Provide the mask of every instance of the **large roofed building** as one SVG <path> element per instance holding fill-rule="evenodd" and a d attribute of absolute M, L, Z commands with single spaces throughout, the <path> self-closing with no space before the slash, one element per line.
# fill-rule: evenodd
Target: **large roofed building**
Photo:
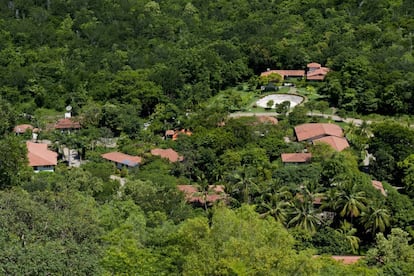
<path fill-rule="evenodd" d="M 295 77 L 300 78 L 305 76 L 305 70 L 268 70 L 266 71 L 261 73 L 261 77 L 267 77 L 271 75 L 272 74 L 276 74 L 280 75 L 283 79 L 290 77 Z"/>
<path fill-rule="evenodd" d="M 55 152 L 48 149 L 48 145 L 40 143 L 35 143 L 28 141 L 26 143 L 28 155 L 29 166 L 33 167 L 34 171 L 37 172 L 44 171 L 48 171 L 53 172 L 54 168 L 57 164 L 57 160 L 58 154 Z"/>
<path fill-rule="evenodd" d="M 142 158 L 138 156 L 134 156 L 118 152 L 111 152 L 100 155 L 105 159 L 115 163 L 117 167 L 117 168 L 121 169 L 123 167 L 127 167 L 131 168 L 136 167 L 142 162 Z"/>
<path fill-rule="evenodd" d="M 341 127 L 335 124 L 327 123 L 307 123 L 295 127 L 295 133 L 298 141 L 306 141 L 311 142 L 315 144 L 320 143 L 324 143 L 328 144 L 337 151 L 341 151 L 349 147 L 349 144 L 344 135 Z"/>
<path fill-rule="evenodd" d="M 282 153 L 281 156 L 282 162 L 286 164 L 292 164 L 307 163 L 311 161 L 312 155 L 311 153 Z"/>

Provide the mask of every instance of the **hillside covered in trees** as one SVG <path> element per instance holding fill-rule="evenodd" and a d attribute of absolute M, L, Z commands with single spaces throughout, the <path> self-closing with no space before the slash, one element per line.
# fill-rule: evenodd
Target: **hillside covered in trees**
<path fill-rule="evenodd" d="M 327 0 L 219 1 L 65 0 L 0 0 L 0 230 L 0 274 L 11 275 L 377 275 L 408 275 L 414 273 L 414 133 L 412 116 L 414 111 L 414 58 L 413 54 L 414 2 L 409 0 L 347 1 Z M 253 102 L 269 93 L 260 89 L 266 80 L 258 76 L 268 69 L 305 69 L 311 61 L 331 68 L 324 81 L 287 80 L 294 88 L 280 87 L 280 91 L 300 95 L 306 100 L 294 108 L 285 103 L 260 109 Z M 298 140 L 295 127 L 307 123 L 337 124 L 350 146 L 337 151 L 327 144 Z M 35 172 L 27 140 L 48 144 L 49 155 L 57 159 L 52 172 Z M 103 155 L 114 151 L 136 157 L 137 165 L 110 162 Z M 297 153 L 312 157 L 289 166 L 281 156 L 285 153 Z M 333 259 L 332 255 L 352 255 L 361 257 L 356 264 L 346 265 Z M 55 124 L 69 111 L 75 124 L 66 131 Z M 357 124 L 330 116 L 335 111 L 343 117 L 377 116 Z M 178 153 L 175 161 L 159 158 L 153 150 L 166 149 Z M 14 126 L 24 124 L 32 127 L 20 133 Z M 272 119 L 253 116 L 256 112 L 266 113 Z M 244 112 L 245 117 L 229 116 L 236 111 Z M 275 91 L 283 81 L 278 75 Z"/>

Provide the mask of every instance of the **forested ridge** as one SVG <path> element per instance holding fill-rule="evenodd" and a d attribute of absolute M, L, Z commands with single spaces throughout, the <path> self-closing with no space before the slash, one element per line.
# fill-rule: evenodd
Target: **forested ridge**
<path fill-rule="evenodd" d="M 409 275 L 414 273 L 414 130 L 411 125 L 414 108 L 414 60 L 413 56 L 414 2 L 407 0 L 347 1 L 325 0 L 220 1 L 62 0 L 13 0 L 0 2 L 0 260 L 0 275 Z M 252 103 L 268 92 L 259 89 L 269 81 L 258 76 L 268 69 L 304 69 L 312 61 L 331 68 L 323 82 L 312 82 L 301 79 L 288 79 L 296 88 L 280 90 L 305 97 L 307 101 L 293 108 L 282 104 L 261 109 Z M 296 141 L 294 127 L 301 123 L 339 123 L 351 148 L 337 152 L 327 145 Z M 48 141 L 50 149 L 58 154 L 58 163 L 53 172 L 34 173 L 29 164 L 26 140 Z M 119 169 L 101 155 L 113 151 L 142 157 L 139 167 Z M 314 114 L 336 112 L 344 117 L 377 114 L 378 119 L 357 124 L 338 122 Z M 277 111 L 277 123 L 260 121 L 256 116 L 238 118 L 228 117 L 233 111 L 254 112 Z M 281 158 L 282 153 L 312 153 L 311 162 L 286 166 Z M 151 153 L 154 148 L 173 148 L 183 159 L 178 162 L 170 162 Z M 80 130 L 60 131 L 53 126 L 69 111 Z M 347 265 L 332 259 L 331 255 L 361 255 L 359 263 Z M 196 200 L 177 189 L 178 185 L 192 185 L 198 189 Z M 225 196 L 209 201 L 213 185 L 224 188 Z M 14 127 L 19 124 L 31 124 L 34 128 L 16 136 Z M 75 158 L 80 165 L 74 166 L 69 158 Z M 380 181 L 382 190 L 372 185 Z M 166 133 L 173 130 L 173 139 Z"/>

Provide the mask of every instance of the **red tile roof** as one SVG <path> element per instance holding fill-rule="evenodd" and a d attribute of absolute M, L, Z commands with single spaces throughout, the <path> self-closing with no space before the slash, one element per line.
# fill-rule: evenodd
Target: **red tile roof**
<path fill-rule="evenodd" d="M 327 74 L 330 70 L 329 68 L 325 67 L 320 67 L 322 68 L 315 69 L 307 73 L 307 80 L 323 80 Z"/>
<path fill-rule="evenodd" d="M 130 167 L 134 167 L 138 165 L 142 162 L 142 158 L 138 156 L 134 156 L 118 152 L 111 152 L 100 155 L 103 157 L 103 158 L 113 162 L 119 163 Z"/>
<path fill-rule="evenodd" d="M 151 154 L 154 155 L 160 156 L 161 158 L 165 158 L 172 162 L 182 161 L 183 159 L 184 158 L 177 153 L 177 152 L 170 148 L 166 149 L 155 148 L 157 149 L 151 149 Z"/>
<path fill-rule="evenodd" d="M 306 123 L 308 124 L 304 124 L 294 127 L 295 131 L 298 141 L 311 140 L 323 137 L 324 136 L 332 136 L 343 137 L 343 133 L 342 129 L 338 125 L 327 123 Z"/>
<path fill-rule="evenodd" d="M 321 66 L 321 64 L 314 62 L 307 64 L 307 67 L 310 68 L 320 68 Z"/>
<path fill-rule="evenodd" d="M 281 154 L 282 163 L 305 163 L 310 161 L 312 156 L 312 154 L 310 153 L 285 153 Z"/>
<path fill-rule="evenodd" d="M 332 256 L 332 258 L 338 261 L 340 261 L 344 263 L 345 264 L 353 264 L 357 262 L 362 258 L 364 258 L 361 256 Z"/>
<path fill-rule="evenodd" d="M 80 123 L 69 118 L 65 118 L 58 120 L 58 121 L 55 125 L 55 129 L 62 129 L 60 130 L 69 129 L 79 129 L 81 128 Z"/>
<path fill-rule="evenodd" d="M 28 141 L 27 140 L 26 144 L 28 152 L 28 156 L 29 166 L 53 166 L 57 165 L 57 158 L 58 154 L 56 152 L 48 150 L 48 146 L 47 144 L 35 143 Z"/>
<path fill-rule="evenodd" d="M 268 76 L 274 73 L 279 74 L 282 78 L 289 77 L 304 77 L 305 75 L 305 70 L 269 70 L 264 72 L 263 73 L 262 71 L 261 76 Z"/>
<path fill-rule="evenodd" d="M 32 125 L 28 124 L 23 124 L 15 126 L 14 131 L 16 133 L 20 134 L 24 133 L 28 130 L 32 130 L 35 128 Z"/>
<path fill-rule="evenodd" d="M 387 195 L 386 192 L 383 187 L 382 183 L 380 181 L 372 180 L 372 183 L 373 187 L 380 191 L 382 195 L 386 196 Z"/>
<path fill-rule="evenodd" d="M 208 192 L 209 193 L 204 193 L 199 191 L 198 187 L 197 187 L 193 185 L 178 185 L 177 187 L 180 191 L 184 193 L 187 202 L 192 203 L 205 204 L 206 202 L 209 203 L 213 203 L 217 201 L 222 200 L 226 198 L 226 195 L 224 191 L 224 186 L 220 185 L 209 185 Z"/>
<path fill-rule="evenodd" d="M 313 140 L 313 144 L 321 143 L 325 143 L 330 145 L 331 147 L 337 151 L 341 151 L 349 147 L 349 144 L 346 138 L 342 137 L 330 136 L 326 136 L 321 138 Z"/>

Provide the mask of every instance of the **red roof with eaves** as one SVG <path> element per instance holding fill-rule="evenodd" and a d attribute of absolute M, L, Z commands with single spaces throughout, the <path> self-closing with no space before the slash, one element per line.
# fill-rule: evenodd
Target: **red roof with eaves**
<path fill-rule="evenodd" d="M 282 163 L 305 163 L 310 161 L 312 156 L 312 154 L 310 153 L 285 153 L 281 154 Z"/>
<path fill-rule="evenodd" d="M 26 144 L 28 153 L 27 153 L 29 164 L 29 166 L 53 166 L 57 165 L 57 158 L 58 154 L 56 152 L 48 150 L 48 145 L 46 144 L 39 143 L 35 143 L 28 141 L 27 140 Z"/>
<path fill-rule="evenodd" d="M 142 158 L 138 156 L 134 156 L 118 152 L 111 152 L 100 155 L 104 158 L 104 159 L 131 167 L 134 167 L 138 165 L 142 162 Z"/>
<path fill-rule="evenodd" d="M 65 118 L 58 120 L 58 121 L 55 125 L 55 129 L 62 129 L 60 130 L 69 129 L 79 129 L 81 128 L 80 123 L 69 118 Z"/>

